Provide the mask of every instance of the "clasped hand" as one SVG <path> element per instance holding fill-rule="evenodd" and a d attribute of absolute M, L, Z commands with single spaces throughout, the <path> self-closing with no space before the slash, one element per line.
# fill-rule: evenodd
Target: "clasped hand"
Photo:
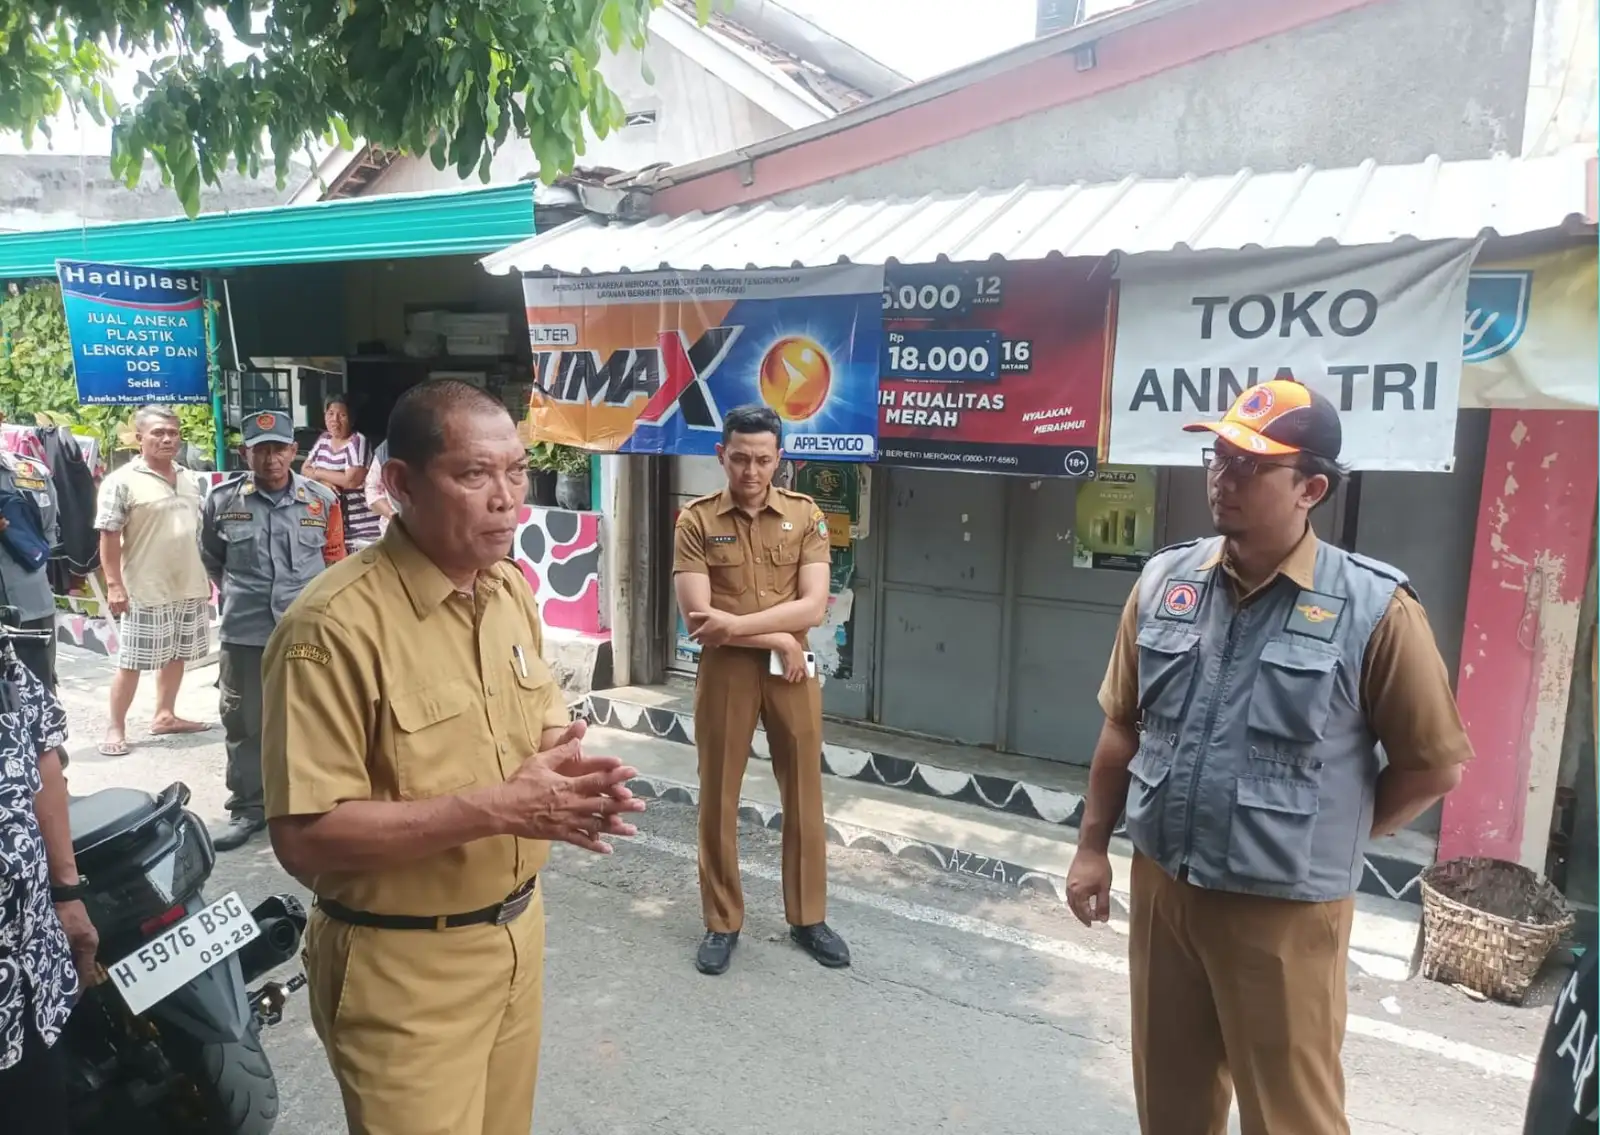
<path fill-rule="evenodd" d="M 724 645 L 732 638 L 737 637 L 737 616 L 717 609 L 690 612 L 684 617 L 691 639 L 704 646 L 718 647 Z"/>
<path fill-rule="evenodd" d="M 569 726 L 555 745 L 528 758 L 501 787 L 507 833 L 526 838 L 564 842 L 605 855 L 613 850 L 605 837 L 633 837 L 637 829 L 623 818 L 624 814 L 645 811 L 645 801 L 634 796 L 625 784 L 637 775 L 637 769 L 623 765 L 619 758 L 584 754 L 581 743 L 586 731 L 586 723 L 580 720 Z"/>

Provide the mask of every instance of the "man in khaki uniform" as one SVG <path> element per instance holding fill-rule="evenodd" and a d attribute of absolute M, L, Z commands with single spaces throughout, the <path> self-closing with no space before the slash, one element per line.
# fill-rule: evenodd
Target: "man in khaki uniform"
<path fill-rule="evenodd" d="M 695 697 L 695 725 L 699 764 L 699 873 L 706 932 L 698 951 L 697 969 L 713 976 L 727 970 L 742 927 L 744 910 L 738 863 L 737 824 L 742 781 L 758 719 L 764 722 L 783 809 L 782 868 L 785 907 L 792 939 L 825 967 L 849 965 L 848 946 L 826 923 L 826 837 L 821 794 L 821 696 L 804 644 L 807 631 L 824 620 L 828 595 L 829 553 L 826 519 L 810 497 L 771 486 L 780 457 L 780 422 L 773 410 L 747 405 L 727 414 L 717 454 L 729 481 L 724 491 L 692 501 L 681 513 L 676 529 L 674 565 L 676 597 L 692 637 L 702 645 Z"/>
<path fill-rule="evenodd" d="M 526 454 L 504 406 L 470 385 L 440 379 L 403 395 L 390 418 L 387 487 L 405 512 L 379 543 L 330 568 L 301 592 L 270 639 L 264 661 L 263 772 L 270 836 L 281 863 L 317 895 L 305 946 L 312 1018 L 340 1085 L 354 1135 L 527 1135 L 531 1122 L 540 1040 L 544 922 L 538 875 L 553 839 L 605 853 L 605 836 L 634 834 L 624 815 L 644 807 L 623 787 L 634 771 L 580 751 L 583 723 L 570 724 L 558 686 L 541 658 L 541 627 L 532 594 L 508 555 L 525 491 Z"/>
<path fill-rule="evenodd" d="M 1346 1024 L 1346 967 L 1354 904 L 1369 839 L 1395 833 L 1454 787 L 1471 752 L 1425 612 L 1399 569 L 1317 541 L 1307 518 L 1340 481 L 1341 423 L 1331 402 L 1294 381 L 1278 380 L 1244 391 L 1222 420 L 1188 427 L 1215 433 L 1215 446 L 1203 452 L 1216 537 L 1170 548 L 1151 558 L 1125 608 L 1099 699 L 1106 719 L 1093 759 L 1080 843 L 1068 877 L 1069 906 L 1084 924 L 1108 918 L 1111 871 L 1107 851 L 1112 829 L 1123 810 L 1133 847 L 1129 945 L 1135 1094 L 1144 1135 L 1223 1135 L 1236 1088 L 1243 1135 L 1348 1135 L 1340 1052 Z"/>

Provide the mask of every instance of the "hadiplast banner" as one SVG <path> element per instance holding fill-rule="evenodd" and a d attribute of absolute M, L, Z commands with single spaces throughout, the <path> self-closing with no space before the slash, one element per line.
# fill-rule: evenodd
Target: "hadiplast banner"
<path fill-rule="evenodd" d="M 1108 462 L 1124 465 L 1199 465 L 1205 441 L 1183 431 L 1184 424 L 1218 418 L 1244 388 L 1269 379 L 1292 376 L 1324 394 L 1342 413 L 1343 461 L 1355 469 L 1446 471 L 1452 468 L 1462 369 L 1462 319 L 1477 240 L 1282 251 L 1153 254 L 1124 257 L 1118 269 L 1117 329 L 1108 410 Z"/>
<path fill-rule="evenodd" d="M 1597 320 L 1600 292 L 1594 243 L 1585 246 L 1509 260 L 1479 261 L 1473 268 L 1468 289 L 1463 337 L 1462 407 L 1467 408 L 1577 409 L 1597 409 L 1596 347 L 1600 324 Z"/>
<path fill-rule="evenodd" d="M 713 455 L 727 411 L 749 402 L 770 406 L 782 420 L 784 455 L 809 460 L 870 461 L 876 459 L 878 366 L 882 339 L 883 267 L 841 265 L 793 270 L 707 273 L 666 272 L 590 277 L 528 277 L 523 281 L 536 384 L 529 405 L 533 437 L 601 452 L 685 455 Z"/>
<path fill-rule="evenodd" d="M 208 378 L 202 280 L 198 272 L 62 260 L 57 265 L 80 404 L 207 403 L 211 400 Z"/>

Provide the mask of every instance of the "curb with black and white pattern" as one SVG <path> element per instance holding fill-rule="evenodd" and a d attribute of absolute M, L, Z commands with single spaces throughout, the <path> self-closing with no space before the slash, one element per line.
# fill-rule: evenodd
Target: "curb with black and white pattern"
<path fill-rule="evenodd" d="M 827 774 L 1077 829 L 1083 815 L 1083 796 L 1003 777 L 946 768 L 895 755 L 825 742 L 822 755 L 823 771 Z M 689 746 L 694 746 L 693 714 L 669 708 L 637 705 L 596 691 L 582 701 L 580 712 L 591 723 Z M 849 839 L 830 822 L 830 839 L 850 848 L 869 838 L 893 854 L 921 859 L 941 869 L 964 874 L 980 874 L 1003 881 L 1052 878 L 1016 865 L 987 860 L 976 871 L 949 865 L 967 863 L 959 849 L 944 848 L 857 829 Z M 1368 854 L 1359 891 L 1381 897 L 1420 904 L 1420 876 L 1429 864 L 1389 855 Z M 757 729 L 752 747 L 754 757 L 769 760 L 764 731 Z M 772 817 L 752 815 L 745 818 L 769 827 Z M 892 848 L 884 842 L 896 840 L 904 846 Z M 658 797 L 673 801 L 680 794 L 674 793 Z"/>

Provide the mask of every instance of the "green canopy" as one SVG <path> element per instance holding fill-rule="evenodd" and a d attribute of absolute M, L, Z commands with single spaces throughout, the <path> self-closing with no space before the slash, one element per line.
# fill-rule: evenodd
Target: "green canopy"
<path fill-rule="evenodd" d="M 378 196 L 184 217 L 0 235 L 0 280 L 55 275 L 58 258 L 206 271 L 251 266 L 479 254 L 497 251 L 534 234 L 534 184 L 521 182 L 510 185 Z"/>

